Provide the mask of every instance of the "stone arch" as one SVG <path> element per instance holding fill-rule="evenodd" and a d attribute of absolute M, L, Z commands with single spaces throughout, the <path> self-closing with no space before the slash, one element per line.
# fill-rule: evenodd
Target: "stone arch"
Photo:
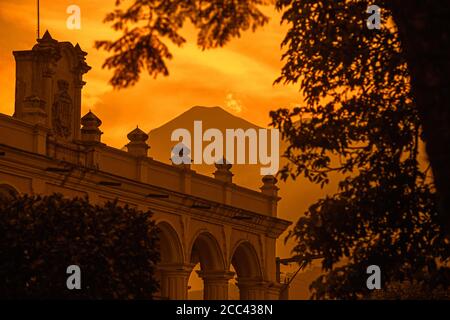
<path fill-rule="evenodd" d="M 262 278 L 263 274 L 259 257 L 255 248 L 248 240 L 242 240 L 237 242 L 232 251 L 231 258 L 231 263 L 236 271 L 237 276 L 246 278 L 250 277 L 255 278 L 257 277 Z"/>
<path fill-rule="evenodd" d="M 194 264 L 200 262 L 201 268 L 204 271 L 225 270 L 225 262 L 223 256 L 223 252 L 218 241 L 214 235 L 206 229 L 200 229 L 195 235 L 192 239 L 191 243 L 188 257 L 190 258 L 190 262 Z"/>
<path fill-rule="evenodd" d="M 262 266 L 255 247 L 247 240 L 240 240 L 234 247 L 231 257 L 231 262 L 237 274 L 237 285 L 239 289 L 240 299 L 243 300 L 256 300 L 265 299 L 266 285 L 263 276 Z"/>
<path fill-rule="evenodd" d="M 165 264 L 168 263 L 184 263 L 185 260 L 183 246 L 180 240 L 180 238 L 176 230 L 169 222 L 165 221 L 161 221 L 156 224 L 159 230 L 160 247 L 161 259 L 161 263 Z"/>
<path fill-rule="evenodd" d="M 200 271 L 196 271 L 203 282 L 203 300 L 226 300 L 228 297 L 228 282 L 233 277 L 233 273 L 228 270 L 223 254 L 223 250 L 220 246 L 218 241 L 212 233 L 205 229 L 200 229 L 195 235 L 191 243 L 189 256 L 190 258 L 191 265 L 194 266 L 200 263 Z"/>

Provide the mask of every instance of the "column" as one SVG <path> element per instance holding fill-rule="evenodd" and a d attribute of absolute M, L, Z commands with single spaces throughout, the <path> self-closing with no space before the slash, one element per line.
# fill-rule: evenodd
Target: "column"
<path fill-rule="evenodd" d="M 183 300 L 187 299 L 187 294 L 188 282 L 189 276 L 192 270 L 192 266 L 183 264 L 165 264 L 158 267 L 159 274 L 160 278 L 160 291 L 162 299 L 179 300 Z"/>
<path fill-rule="evenodd" d="M 199 271 L 198 274 L 203 279 L 204 283 L 204 300 L 228 300 L 228 284 L 229 280 L 233 278 L 235 272 L 223 271 Z"/>
<path fill-rule="evenodd" d="M 126 145 L 129 155 L 130 154 L 137 157 L 147 157 L 148 149 L 150 148 L 147 143 L 147 141 L 149 137 L 146 133 L 137 127 L 136 128 L 129 133 L 128 132 L 127 138 L 128 138 L 130 142 Z"/>
<path fill-rule="evenodd" d="M 266 297 L 267 283 L 260 278 L 245 278 L 239 277 L 238 280 L 237 285 L 239 289 L 240 293 L 240 300 L 264 300 Z"/>

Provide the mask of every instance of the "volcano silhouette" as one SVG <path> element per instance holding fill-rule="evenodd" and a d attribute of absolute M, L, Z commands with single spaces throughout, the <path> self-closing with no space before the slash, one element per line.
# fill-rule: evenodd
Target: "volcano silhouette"
<path fill-rule="evenodd" d="M 149 140 L 148 142 L 151 147 L 149 155 L 159 161 L 170 163 L 171 149 L 179 142 L 171 141 L 171 135 L 173 131 L 179 128 L 190 130 L 193 140 L 194 121 L 202 121 L 203 132 L 208 129 L 213 128 L 220 130 L 225 137 L 225 129 L 241 129 L 246 130 L 252 128 L 257 130 L 261 128 L 243 119 L 233 115 L 219 107 L 207 107 L 195 106 L 162 126 L 149 132 Z M 246 165 L 236 164 L 231 168 L 234 174 L 233 181 L 237 184 L 254 189 L 260 188 L 261 184 L 260 165 Z M 201 174 L 210 175 L 215 171 L 214 165 L 198 164 L 192 164 L 191 168 Z M 192 145 L 191 155 L 195 152 L 193 144 Z M 204 142 L 202 147 L 204 147 L 210 142 Z"/>

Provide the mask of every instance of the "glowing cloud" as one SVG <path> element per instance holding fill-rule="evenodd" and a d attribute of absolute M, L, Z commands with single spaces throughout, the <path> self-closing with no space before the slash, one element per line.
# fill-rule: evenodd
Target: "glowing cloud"
<path fill-rule="evenodd" d="M 237 99 L 233 96 L 233 93 L 229 93 L 226 95 L 225 104 L 226 108 L 227 108 L 236 113 L 238 113 L 242 112 L 243 109 L 241 101 Z"/>

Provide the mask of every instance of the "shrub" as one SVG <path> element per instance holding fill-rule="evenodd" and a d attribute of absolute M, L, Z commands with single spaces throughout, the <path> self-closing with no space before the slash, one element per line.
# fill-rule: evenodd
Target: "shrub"
<path fill-rule="evenodd" d="M 48 196 L 25 196 L 0 197 L 0 298 L 59 299 L 151 299 L 153 293 L 158 290 L 158 283 L 154 278 L 155 266 L 159 259 L 157 230 L 155 224 L 151 219 L 151 212 L 142 212 L 128 206 L 119 206 L 117 201 L 108 202 L 103 205 L 91 205 L 87 198 L 68 199 L 59 194 L 55 194 Z M 69 276 L 66 272 L 68 265 L 78 265 L 81 270 L 81 289 L 68 290 L 66 283 Z"/>

